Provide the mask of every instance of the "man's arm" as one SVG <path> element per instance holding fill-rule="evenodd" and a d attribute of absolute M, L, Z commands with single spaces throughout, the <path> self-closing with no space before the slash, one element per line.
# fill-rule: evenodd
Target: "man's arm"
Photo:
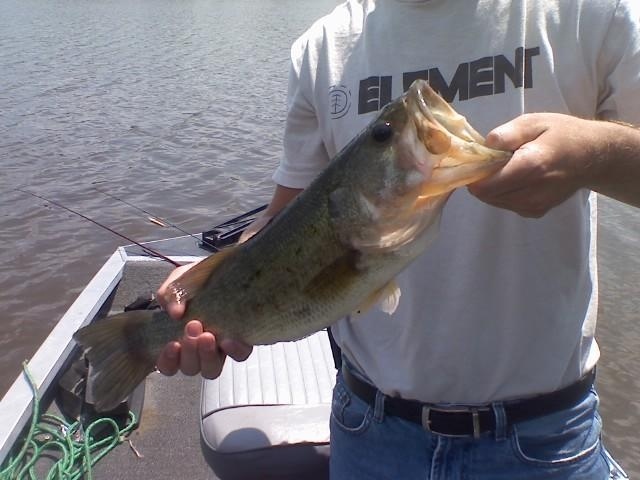
<path fill-rule="evenodd" d="M 270 220 L 295 198 L 303 189 L 285 187 L 281 185 L 276 185 L 275 191 L 269 204 L 261 216 L 248 226 L 241 236 L 240 241 L 241 243 L 247 240 L 260 231 L 266 225 L 270 222 Z"/>
<path fill-rule="evenodd" d="M 640 207 L 640 130 L 634 126 L 609 122 L 599 122 L 604 144 L 604 148 L 600 168 L 588 187 L 597 192 L 636 207 Z"/>
<path fill-rule="evenodd" d="M 166 375 L 173 375 L 180 371 L 187 375 L 195 375 L 199 373 L 206 378 L 217 378 L 221 372 L 227 355 L 239 361 L 245 360 L 251 353 L 252 347 L 242 343 L 226 340 L 218 342 L 212 333 L 204 331 L 201 322 L 194 320 L 186 324 L 183 338 L 178 342 L 171 342 L 165 346 L 157 362 L 157 366 L 160 372 Z M 240 241 L 245 241 L 260 230 L 298 194 L 303 190 L 290 188 L 277 185 L 270 203 L 262 216 L 255 221 L 247 230 L 251 233 L 244 236 Z M 167 295 L 167 287 L 194 264 L 177 267 L 167 278 L 158 290 L 157 295 L 159 301 L 168 313 L 176 320 L 180 320 L 185 310 L 185 305 L 174 302 L 171 296 Z"/>
<path fill-rule="evenodd" d="M 578 189 L 587 188 L 640 208 L 640 131 L 630 126 L 606 121 L 586 120 L 562 114 L 541 113 L 523 115 L 493 130 L 487 137 L 487 145 L 494 148 L 515 151 L 512 159 L 496 174 L 470 186 L 469 191 L 481 200 L 492 205 L 511 210 L 525 217 L 540 217 L 575 193 Z"/>

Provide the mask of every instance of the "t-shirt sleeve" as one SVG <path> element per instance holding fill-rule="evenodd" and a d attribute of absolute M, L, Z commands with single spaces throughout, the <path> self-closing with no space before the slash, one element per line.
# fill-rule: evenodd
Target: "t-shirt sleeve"
<path fill-rule="evenodd" d="M 640 2 L 636 0 L 620 0 L 611 21 L 598 60 L 598 65 L 603 83 L 600 87 L 600 99 L 597 111 L 597 118 L 626 121 L 640 126 Z"/>
<path fill-rule="evenodd" d="M 289 79 L 286 122 L 284 137 L 284 155 L 272 178 L 277 184 L 291 188 L 306 188 L 311 182 L 327 165 L 330 159 L 324 144 L 318 118 L 314 104 L 310 99 L 312 95 L 312 64 L 309 60 L 307 51 L 299 40 L 292 48 L 292 58 Z"/>

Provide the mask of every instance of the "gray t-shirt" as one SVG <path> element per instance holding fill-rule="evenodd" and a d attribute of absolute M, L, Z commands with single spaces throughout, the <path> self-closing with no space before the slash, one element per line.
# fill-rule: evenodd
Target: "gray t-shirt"
<path fill-rule="evenodd" d="M 576 0 L 571 2 L 540 0 L 441 0 L 405 2 L 394 0 L 346 1 L 316 23 L 293 44 L 284 157 L 273 178 L 280 185 L 304 189 L 342 147 L 377 115 L 379 109 L 406 89 L 415 78 L 426 78 L 482 135 L 523 113 L 549 111 L 585 117 L 614 118 L 640 124 L 640 3 L 635 0 Z M 596 238 L 596 195 L 584 189 L 540 219 L 529 219 L 486 205 L 459 189 L 444 208 L 440 233 L 434 244 L 397 279 L 403 295 L 393 316 L 374 310 L 359 318 L 339 320 L 332 331 L 349 361 L 385 393 L 436 403 L 476 404 L 549 392 L 574 381 L 597 362 L 599 352 L 594 337 L 597 309 Z"/>

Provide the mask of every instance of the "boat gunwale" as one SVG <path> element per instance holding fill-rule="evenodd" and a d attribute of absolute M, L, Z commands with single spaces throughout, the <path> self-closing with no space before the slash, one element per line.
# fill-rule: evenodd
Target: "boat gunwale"
<path fill-rule="evenodd" d="M 59 373 L 77 347 L 73 338 L 73 333 L 83 326 L 91 322 L 118 285 L 122 278 L 125 267 L 128 262 L 160 261 L 156 258 L 127 252 L 132 246 L 119 246 L 88 283 L 72 304 L 66 311 L 28 362 L 27 367 L 38 391 L 39 396 L 43 397 L 53 385 Z M 0 465 L 4 462 L 32 417 L 34 402 L 34 394 L 31 384 L 22 371 L 0 401 Z M 183 263 L 194 262 L 202 257 L 193 255 L 178 255 L 169 257 L 173 260 Z"/>
<path fill-rule="evenodd" d="M 75 331 L 91 321 L 120 281 L 127 257 L 123 249 L 118 248 L 103 265 L 90 281 L 58 322 L 26 365 L 41 396 L 49 389 L 60 370 L 76 346 L 72 336 Z M 0 463 L 2 463 L 12 449 L 19 436 L 31 418 L 34 401 L 34 393 L 30 384 L 24 373 L 20 373 L 0 402 Z"/>

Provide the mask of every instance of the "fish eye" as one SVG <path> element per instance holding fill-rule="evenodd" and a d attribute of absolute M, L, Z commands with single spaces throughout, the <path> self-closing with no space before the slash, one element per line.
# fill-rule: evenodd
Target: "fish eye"
<path fill-rule="evenodd" d="M 372 136 L 374 140 L 380 143 L 385 142 L 390 139 L 393 134 L 393 128 L 389 122 L 380 123 L 375 125 L 372 130 Z"/>

